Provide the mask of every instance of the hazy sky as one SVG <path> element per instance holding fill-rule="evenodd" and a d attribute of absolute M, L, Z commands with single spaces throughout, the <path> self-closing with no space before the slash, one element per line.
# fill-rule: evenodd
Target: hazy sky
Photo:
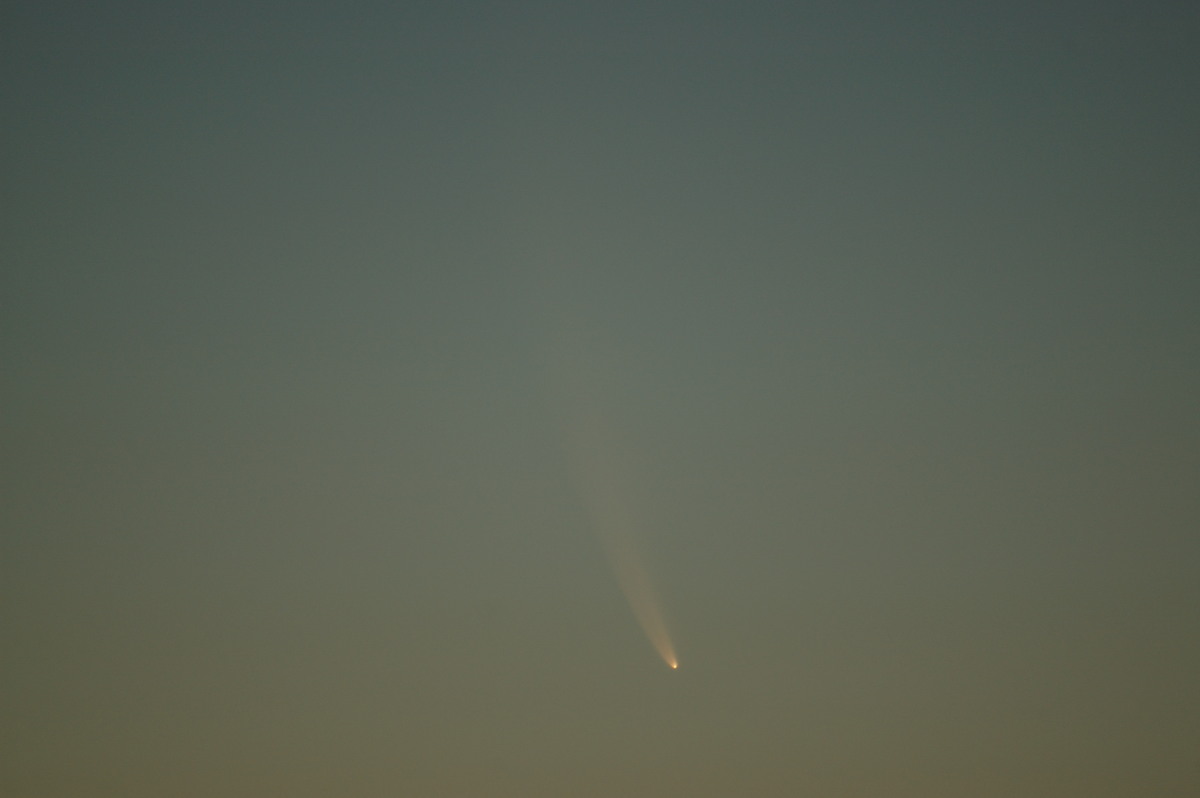
<path fill-rule="evenodd" d="M 2 210 L 0 217 L 0 793 L 6 796 L 491 796 L 533 798 L 828 796 L 1085 798 L 1200 795 L 1200 6 L 1193 2 L 468 3 L 16 2 L 0 11 Z M 672 672 L 647 639 L 621 590 L 660 612 L 681 667 Z"/>

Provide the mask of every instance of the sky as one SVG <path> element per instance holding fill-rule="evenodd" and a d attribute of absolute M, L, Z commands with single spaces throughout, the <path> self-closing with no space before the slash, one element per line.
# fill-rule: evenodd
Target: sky
<path fill-rule="evenodd" d="M 1200 104 L 1200 5 L 1181 2 L 881 2 L 95 3 L 17 0 L 0 11 L 0 297 L 0 792 L 7 796 L 628 796 L 1180 796 L 1200 793 Z"/>

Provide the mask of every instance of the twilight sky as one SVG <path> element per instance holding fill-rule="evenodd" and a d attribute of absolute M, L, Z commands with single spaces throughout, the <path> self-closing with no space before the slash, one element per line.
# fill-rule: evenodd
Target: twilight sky
<path fill-rule="evenodd" d="M 2 210 L 0 217 L 0 794 L 7 796 L 438 796 L 687 798 L 817 796 L 1089 798 L 1200 794 L 1200 5 L 1190 2 L 491 2 L 16 2 L 0 11 Z M 659 612 L 681 666 L 670 671 L 638 624 Z"/>

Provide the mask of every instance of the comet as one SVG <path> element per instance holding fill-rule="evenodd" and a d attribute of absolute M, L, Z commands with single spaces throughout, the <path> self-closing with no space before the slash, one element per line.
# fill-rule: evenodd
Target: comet
<path fill-rule="evenodd" d="M 603 409 L 604 403 L 598 399 L 604 388 L 614 385 L 613 371 L 602 367 L 613 359 L 604 357 L 601 350 L 585 345 L 577 335 L 553 360 L 562 416 L 560 420 L 571 478 L 591 521 L 591 525 L 608 559 L 620 590 L 648 641 L 670 669 L 678 670 L 678 660 L 659 599 L 637 541 L 638 531 L 628 501 L 629 492 L 619 478 L 627 469 L 620 469 L 618 435 Z"/>
<path fill-rule="evenodd" d="M 644 565 L 644 561 L 628 534 L 620 534 L 623 530 L 606 529 L 600 532 L 620 588 L 648 640 L 666 664 L 673 669 L 677 669 L 678 663 L 673 644 L 664 619 L 660 602 Z"/>

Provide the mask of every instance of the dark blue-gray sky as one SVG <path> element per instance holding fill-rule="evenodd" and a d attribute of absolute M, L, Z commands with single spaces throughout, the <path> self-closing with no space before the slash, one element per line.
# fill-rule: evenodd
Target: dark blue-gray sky
<path fill-rule="evenodd" d="M 1200 12 L 1194 3 L 341 3 L 14 3 L 0 14 L 2 133 L 0 456 L 0 792 L 7 796 L 865 796 L 1169 796 L 1200 792 Z M 614 485 L 667 616 L 682 667 L 665 669 L 626 606 L 571 467 L 572 399 L 561 385 L 583 385 L 590 411 L 603 415 Z"/>

